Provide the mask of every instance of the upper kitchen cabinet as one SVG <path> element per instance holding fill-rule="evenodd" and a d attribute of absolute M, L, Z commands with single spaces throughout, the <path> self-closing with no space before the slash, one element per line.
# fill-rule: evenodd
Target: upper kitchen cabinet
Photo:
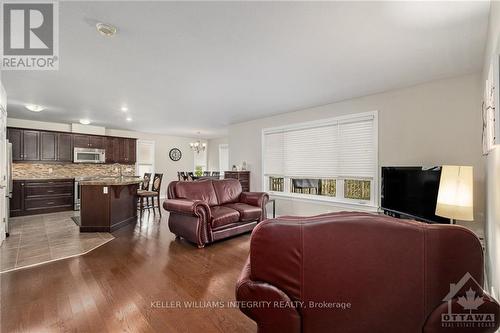
<path fill-rule="evenodd" d="M 128 163 L 131 164 L 135 164 L 136 162 L 136 156 L 137 140 L 135 139 L 126 139 L 128 140 L 129 150 Z"/>
<path fill-rule="evenodd" d="M 90 136 L 89 141 L 89 146 L 90 148 L 101 149 L 105 149 L 105 137 L 99 136 Z"/>
<path fill-rule="evenodd" d="M 57 133 L 53 132 L 40 132 L 40 160 L 45 161 L 56 161 L 58 156 L 57 155 L 57 150 L 58 142 Z"/>
<path fill-rule="evenodd" d="M 40 132 L 31 130 L 23 130 L 22 141 L 23 152 L 22 153 L 22 157 L 24 161 L 36 161 L 40 160 Z"/>
<path fill-rule="evenodd" d="M 74 148 L 105 149 L 106 153 L 106 163 L 136 164 L 136 139 L 69 133 L 16 128 L 7 128 L 7 135 L 8 139 L 12 144 L 12 160 L 16 162 L 21 161 L 66 162 L 73 162 L 73 154 Z"/>
<path fill-rule="evenodd" d="M 7 134 L 9 142 L 12 144 L 12 161 L 35 161 L 40 160 L 40 131 L 18 129 L 16 128 L 8 128 Z"/>
<path fill-rule="evenodd" d="M 99 136 L 85 135 L 77 134 L 79 135 L 74 135 L 74 147 L 77 148 L 86 148 L 105 149 L 105 137 Z"/>
<path fill-rule="evenodd" d="M 136 160 L 136 139 L 123 138 L 119 138 L 120 142 L 119 149 L 120 157 L 119 161 L 120 163 L 129 164 L 135 164 Z"/>
<path fill-rule="evenodd" d="M 105 144 L 106 163 L 116 163 L 120 161 L 120 138 L 112 137 L 106 137 L 105 142 L 106 146 Z"/>
<path fill-rule="evenodd" d="M 68 133 L 58 133 L 57 135 L 58 151 L 57 160 L 61 162 L 72 162 L 73 160 L 73 135 Z"/>
<path fill-rule="evenodd" d="M 75 148 L 88 148 L 90 145 L 90 136 L 86 135 L 73 135 L 73 144 Z"/>
<path fill-rule="evenodd" d="M 12 160 L 15 161 L 22 161 L 23 159 L 23 143 L 22 138 L 23 134 L 23 130 L 14 128 L 8 128 L 7 131 L 7 137 L 9 141 L 12 145 Z"/>

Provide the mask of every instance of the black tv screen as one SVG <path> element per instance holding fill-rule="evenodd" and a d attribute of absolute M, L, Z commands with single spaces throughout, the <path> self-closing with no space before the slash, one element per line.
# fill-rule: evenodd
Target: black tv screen
<path fill-rule="evenodd" d="M 436 204 L 438 193 L 441 171 L 441 167 L 426 168 L 420 167 L 382 167 L 381 204 L 383 210 L 396 215 L 403 215 L 432 223 L 450 223 L 449 219 L 435 215 Z"/>

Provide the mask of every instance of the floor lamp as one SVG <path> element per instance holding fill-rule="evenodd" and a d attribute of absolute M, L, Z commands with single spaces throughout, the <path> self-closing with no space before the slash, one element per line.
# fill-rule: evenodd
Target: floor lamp
<path fill-rule="evenodd" d="M 473 221 L 473 166 L 454 166 L 446 165 L 442 167 L 436 209 L 435 214 L 442 217 L 448 218 L 451 220 L 451 224 L 455 224 L 455 220 Z"/>

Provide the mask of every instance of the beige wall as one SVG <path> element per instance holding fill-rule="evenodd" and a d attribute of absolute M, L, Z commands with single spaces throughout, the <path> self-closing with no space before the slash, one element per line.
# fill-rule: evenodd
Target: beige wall
<path fill-rule="evenodd" d="M 486 265 L 488 287 L 497 299 L 500 299 L 500 146 L 497 146 L 486 158 L 487 202 L 485 229 L 486 253 L 485 257 Z M 500 36 L 500 2 L 496 1 L 492 1 L 490 10 L 489 27 L 483 72 L 483 83 L 486 79 L 489 67 L 493 59 L 497 58 L 500 53 L 500 46 L 498 43 Z M 496 129 L 500 127 L 497 124 Z"/>
<path fill-rule="evenodd" d="M 155 141 L 155 168 L 156 172 L 164 174 L 162 186 L 162 197 L 166 192 L 166 188 L 169 182 L 173 180 L 177 180 L 177 171 L 194 170 L 194 155 L 188 144 L 198 139 L 193 138 L 181 137 L 137 132 L 111 129 L 106 129 L 106 135 L 124 137 L 129 137 L 138 139 Z M 8 126 L 12 126 L 24 128 L 32 128 L 44 130 L 53 130 L 71 132 L 71 125 L 68 124 L 45 122 L 32 121 L 8 118 Z M 170 150 L 175 147 L 180 149 L 182 153 L 182 159 L 177 162 L 171 161 L 168 155 Z"/>
<path fill-rule="evenodd" d="M 484 162 L 481 156 L 481 130 L 480 95 L 481 87 L 479 74 L 470 75 L 427 83 L 412 87 L 340 102 L 233 125 L 229 129 L 230 164 L 240 164 L 245 159 L 251 172 L 251 190 L 261 190 L 262 179 L 261 160 L 261 132 L 263 128 L 375 110 L 379 110 L 379 165 L 424 165 L 428 166 L 445 164 L 474 165 L 474 184 L 475 222 L 465 224 L 477 232 L 482 232 L 485 208 L 485 181 Z M 306 215 L 339 209 L 339 207 L 294 201 L 278 201 L 277 206 L 279 214 Z"/>
<path fill-rule="evenodd" d="M 209 139 L 208 142 L 208 152 L 207 156 L 208 162 L 208 170 L 213 171 L 218 171 L 219 169 L 219 145 L 222 144 L 226 144 L 228 143 L 228 139 L 227 137 L 223 137 L 221 138 Z"/>

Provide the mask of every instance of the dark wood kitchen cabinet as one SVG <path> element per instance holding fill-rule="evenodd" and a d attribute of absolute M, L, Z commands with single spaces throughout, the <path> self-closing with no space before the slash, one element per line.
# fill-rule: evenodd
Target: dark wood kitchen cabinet
<path fill-rule="evenodd" d="M 23 130 L 23 137 L 22 135 L 23 145 L 22 143 L 23 151 L 22 156 L 24 161 L 36 161 L 40 160 L 40 132 L 32 130 Z"/>
<path fill-rule="evenodd" d="M 68 133 L 58 133 L 57 136 L 57 143 L 58 149 L 57 160 L 61 162 L 72 162 L 73 160 L 73 135 Z"/>
<path fill-rule="evenodd" d="M 81 148 L 105 149 L 105 137 L 99 136 L 87 135 L 83 135 L 77 134 L 79 135 L 74 135 L 74 147 Z"/>
<path fill-rule="evenodd" d="M 40 132 L 40 160 L 45 161 L 57 161 L 57 144 L 58 142 L 57 133 L 53 132 Z"/>
<path fill-rule="evenodd" d="M 118 163 L 120 160 L 120 138 L 112 137 L 107 137 L 105 141 L 106 141 L 105 149 L 106 157 L 106 163 Z"/>
<path fill-rule="evenodd" d="M 12 157 L 13 161 L 35 161 L 40 160 L 40 131 L 9 128 L 7 136 L 10 143 L 12 143 Z"/>
<path fill-rule="evenodd" d="M 8 140 L 12 143 L 12 156 L 14 162 L 24 161 L 29 162 L 41 161 L 46 162 L 73 162 L 73 152 L 74 148 L 106 149 L 106 163 L 136 164 L 136 139 L 132 138 L 113 137 L 81 134 L 77 134 L 62 132 L 35 130 L 9 127 L 7 131 Z"/>
<path fill-rule="evenodd" d="M 75 148 L 88 148 L 90 145 L 90 136 L 86 135 L 82 135 L 78 134 L 79 135 L 73 135 L 73 144 Z"/>
<path fill-rule="evenodd" d="M 13 195 L 10 201 L 10 216 L 18 216 L 38 214 L 55 212 L 69 210 L 73 210 L 74 198 L 74 184 L 73 179 L 46 179 L 42 180 L 17 180 L 13 182 Z"/>
<path fill-rule="evenodd" d="M 105 149 L 105 137 L 99 136 L 90 136 L 89 139 L 89 146 L 90 148 L 99 149 Z"/>
<path fill-rule="evenodd" d="M 136 163 L 136 139 L 125 138 L 115 137 L 107 137 L 105 142 L 106 156 L 106 163 L 113 163 L 132 164 Z"/>
<path fill-rule="evenodd" d="M 12 198 L 11 196 L 9 206 L 10 212 L 10 216 L 17 216 L 21 215 L 24 210 L 24 181 L 14 180 L 13 183 L 12 194 Z"/>
<path fill-rule="evenodd" d="M 136 139 L 120 138 L 119 149 L 119 161 L 120 163 L 129 164 L 134 164 L 136 161 Z"/>
<path fill-rule="evenodd" d="M 15 161 L 22 161 L 23 159 L 23 154 L 22 156 L 23 149 L 23 145 L 22 141 L 23 131 L 22 129 L 11 128 L 7 128 L 7 137 L 9 141 L 12 145 L 12 160 Z"/>

